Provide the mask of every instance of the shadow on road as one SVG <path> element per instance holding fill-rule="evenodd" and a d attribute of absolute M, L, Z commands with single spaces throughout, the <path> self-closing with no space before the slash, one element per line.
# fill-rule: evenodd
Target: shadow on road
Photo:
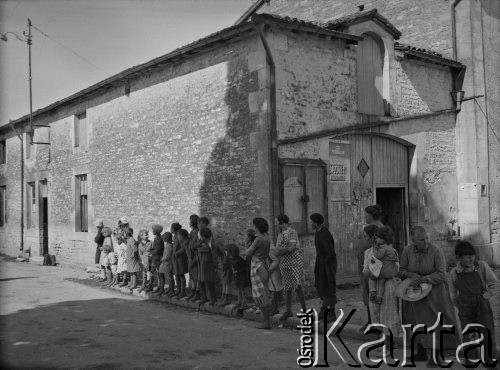
<path fill-rule="evenodd" d="M 18 277 L 8 278 L 0 279 L 0 282 L 4 282 L 13 280 L 24 279 L 28 279 L 39 278 L 34 276 L 30 276 L 28 277 Z"/>
<path fill-rule="evenodd" d="M 69 367 L 102 368 L 129 368 L 138 366 L 142 368 L 178 368 L 193 367 L 205 363 L 212 367 L 236 367 L 244 363 L 264 367 L 269 366 L 264 355 L 272 351 L 274 360 L 291 367 L 295 362 L 296 337 L 283 332 L 278 332 L 262 337 L 240 320 L 221 319 L 192 311 L 188 312 L 153 302 L 115 298 L 87 300 L 83 299 L 56 303 L 0 316 L 0 355 L 2 368 L 65 368 Z"/>

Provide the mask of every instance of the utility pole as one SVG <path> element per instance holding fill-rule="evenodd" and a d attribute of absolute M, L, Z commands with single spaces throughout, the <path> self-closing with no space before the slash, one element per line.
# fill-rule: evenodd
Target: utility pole
<path fill-rule="evenodd" d="M 33 145 L 33 136 L 34 130 L 33 132 L 32 115 L 32 82 L 31 61 L 31 51 L 32 39 L 31 28 L 32 26 L 31 21 L 28 17 L 28 30 L 27 39 L 26 41 L 28 45 L 29 61 L 29 91 L 30 105 L 29 126 L 29 136 L 30 140 L 29 145 Z"/>

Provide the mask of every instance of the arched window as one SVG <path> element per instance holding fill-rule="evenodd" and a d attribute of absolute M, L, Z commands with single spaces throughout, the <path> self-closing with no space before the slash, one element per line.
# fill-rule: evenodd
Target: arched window
<path fill-rule="evenodd" d="M 357 64 L 358 86 L 358 112 L 371 115 L 384 115 L 383 81 L 384 59 L 384 47 L 382 41 L 375 37 L 368 34 L 361 35 L 364 39 L 358 44 L 357 51 Z"/>

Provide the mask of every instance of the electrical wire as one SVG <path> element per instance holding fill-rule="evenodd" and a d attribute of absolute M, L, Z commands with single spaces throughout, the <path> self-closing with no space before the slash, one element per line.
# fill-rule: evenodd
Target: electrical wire
<path fill-rule="evenodd" d="M 32 24 L 32 27 L 44 36 L 66 49 L 84 61 L 100 71 L 109 76 L 111 74 L 107 72 L 87 59 L 75 51 L 49 36 L 49 35 L 42 31 L 38 28 Z"/>
<path fill-rule="evenodd" d="M 477 105 L 481 111 L 484 116 L 486 120 L 486 122 L 488 126 L 491 130 L 493 134 L 497 140 L 500 145 L 500 139 L 496 133 L 494 129 L 489 122 L 489 120 L 487 116 L 479 103 L 475 97 L 474 100 Z"/>

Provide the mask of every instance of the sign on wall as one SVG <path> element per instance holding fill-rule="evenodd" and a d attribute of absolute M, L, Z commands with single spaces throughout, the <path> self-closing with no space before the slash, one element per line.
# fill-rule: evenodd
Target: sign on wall
<path fill-rule="evenodd" d="M 329 144 L 329 170 L 328 174 L 330 191 L 330 200 L 335 201 L 344 201 L 350 199 L 350 145 L 349 141 L 331 140 Z"/>

